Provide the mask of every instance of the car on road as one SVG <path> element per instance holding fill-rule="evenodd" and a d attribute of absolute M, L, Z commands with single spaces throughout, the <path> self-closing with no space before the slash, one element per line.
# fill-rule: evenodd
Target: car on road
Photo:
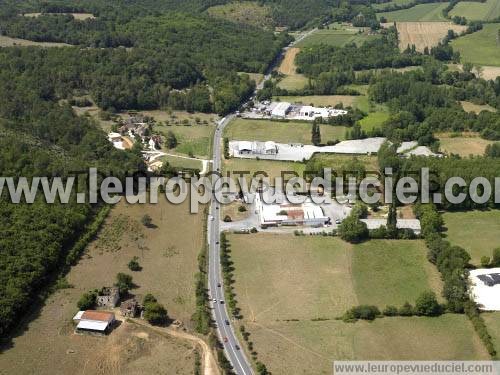
<path fill-rule="evenodd" d="M 214 297 L 212 300 L 215 304 L 217 301 Z"/>
<path fill-rule="evenodd" d="M 213 221 L 214 220 L 214 216 L 213 215 L 209 215 L 208 217 L 210 221 Z"/>
<path fill-rule="evenodd" d="M 228 338 L 226 337 L 224 337 L 223 340 L 226 344 L 228 342 Z"/>
<path fill-rule="evenodd" d="M 225 324 L 229 326 L 230 324 L 231 323 L 227 320 L 225 320 Z"/>
<path fill-rule="evenodd" d="M 219 283 L 218 282 L 217 287 L 221 287 L 221 283 Z"/>
<path fill-rule="evenodd" d="M 220 300 L 220 304 L 224 304 L 225 302 L 222 300 Z"/>
<path fill-rule="evenodd" d="M 237 350 L 241 350 L 240 349 L 239 345 L 235 345 L 235 349 Z"/>
<path fill-rule="evenodd" d="M 335 222 L 337 225 L 341 224 L 342 220 L 338 219 L 336 219 Z"/>
<path fill-rule="evenodd" d="M 216 245 L 219 245 L 219 241 L 216 241 Z"/>

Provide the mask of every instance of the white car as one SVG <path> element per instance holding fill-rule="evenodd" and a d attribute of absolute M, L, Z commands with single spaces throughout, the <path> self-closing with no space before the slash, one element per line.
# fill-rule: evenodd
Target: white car
<path fill-rule="evenodd" d="M 211 222 L 212 221 L 214 220 L 214 216 L 213 215 L 209 215 L 208 218 Z"/>

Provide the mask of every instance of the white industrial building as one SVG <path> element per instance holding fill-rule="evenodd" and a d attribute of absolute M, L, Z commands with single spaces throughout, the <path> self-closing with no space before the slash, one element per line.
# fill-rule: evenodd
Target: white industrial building
<path fill-rule="evenodd" d="M 306 198 L 303 203 L 292 203 L 287 200 L 285 194 L 277 195 L 275 203 L 267 203 L 263 196 L 264 193 L 258 193 L 255 197 L 255 204 L 256 210 L 259 216 L 260 224 L 262 228 L 273 226 L 285 225 L 290 226 L 322 226 L 332 221 L 323 211 L 322 207 L 312 202 L 311 198 Z"/>
<path fill-rule="evenodd" d="M 293 114 L 291 118 L 299 120 L 313 120 L 320 117 L 326 119 L 331 117 L 335 117 L 340 115 L 344 115 L 348 113 L 346 110 L 338 109 L 323 107 L 315 107 L 307 105 L 305 106 L 299 106 L 297 112 Z"/>
<path fill-rule="evenodd" d="M 469 290 L 472 298 L 477 304 L 479 309 L 489 311 L 500 311 L 500 268 L 491 268 L 489 269 L 479 269 L 471 270 L 469 274 L 469 281 L 470 285 Z"/>
<path fill-rule="evenodd" d="M 230 145 L 233 152 L 242 155 L 273 155 L 277 154 L 278 150 L 276 143 L 272 141 L 261 142 L 259 141 L 237 141 Z"/>
<path fill-rule="evenodd" d="M 271 112 L 271 117 L 278 118 L 282 118 L 282 119 L 286 118 L 286 117 L 289 112 L 291 108 L 291 104 L 287 102 L 279 102 L 277 103 L 272 103 Z"/>

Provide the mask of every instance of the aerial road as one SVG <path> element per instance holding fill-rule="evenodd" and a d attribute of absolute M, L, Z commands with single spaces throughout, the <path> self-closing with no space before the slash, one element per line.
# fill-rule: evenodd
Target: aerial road
<path fill-rule="evenodd" d="M 208 230 L 209 260 L 208 281 L 211 310 L 216 326 L 217 333 L 222 344 L 227 358 L 230 362 L 235 373 L 239 375 L 249 375 L 253 374 L 252 368 L 243 349 L 240 344 L 233 327 L 230 316 L 226 307 L 224 293 L 224 287 L 220 263 L 220 204 L 216 199 L 212 199 L 209 210 Z M 224 128 L 237 115 L 233 113 L 220 120 L 216 128 L 213 139 L 213 170 L 219 173 L 222 169 L 221 142 Z M 308 35 L 315 31 L 315 28 L 300 36 L 285 49 L 287 49 Z M 266 74 L 263 81 L 257 87 L 255 93 L 259 90 L 263 88 L 265 81 L 271 78 L 271 74 Z M 270 67 L 270 71 L 275 67 Z"/>

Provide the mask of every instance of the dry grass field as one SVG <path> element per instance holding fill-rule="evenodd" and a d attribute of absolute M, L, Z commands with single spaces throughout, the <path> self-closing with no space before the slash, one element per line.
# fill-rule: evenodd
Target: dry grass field
<path fill-rule="evenodd" d="M 233 22 L 251 25 L 268 29 L 272 28 L 274 23 L 270 14 L 272 10 L 267 6 L 263 6 L 256 2 L 249 1 L 247 2 L 233 2 L 226 4 L 218 5 L 208 8 L 207 12 L 211 17 L 220 18 Z"/>
<path fill-rule="evenodd" d="M 424 48 L 426 47 L 430 48 L 437 45 L 446 35 L 450 29 L 458 33 L 466 29 L 466 26 L 458 25 L 448 22 L 397 22 L 396 25 L 398 32 L 400 50 L 406 49 L 408 45 L 415 45 L 417 50 L 418 51 L 423 52 Z"/>
<path fill-rule="evenodd" d="M 286 75 L 291 75 L 296 73 L 295 56 L 300 52 L 300 48 L 289 48 L 285 55 L 278 69 L 279 72 Z"/>
<path fill-rule="evenodd" d="M 457 154 L 463 157 L 467 157 L 471 155 L 484 155 L 485 150 L 487 145 L 491 144 L 493 141 L 486 140 L 479 137 L 478 133 L 462 133 L 462 135 L 458 137 L 452 135 L 448 133 L 439 133 L 435 135 L 439 139 L 441 151 L 446 152 L 452 154 Z"/>
<path fill-rule="evenodd" d="M 473 329 L 470 323 L 464 315 L 448 315 L 437 318 L 426 318 L 420 317 L 379 319 L 371 323 L 359 322 L 354 324 L 337 321 L 302 321 L 257 323 L 244 322 L 261 360 L 273 374 L 331 374 L 333 360 L 459 360 L 488 360 L 489 356 Z"/>
<path fill-rule="evenodd" d="M 188 204 L 173 205 L 160 198 L 159 204 L 141 205 L 127 205 L 122 202 L 113 208 L 96 240 L 91 243 L 79 262 L 69 272 L 67 279 L 73 288 L 60 290 L 51 295 L 41 309 L 33 314 L 33 318 L 13 340 L 13 347 L 5 351 L 0 357 L 0 370 L 9 369 L 8 374 L 19 373 L 59 374 L 76 373 L 107 374 L 130 373 L 153 373 L 167 369 L 172 373 L 187 374 L 193 372 L 192 345 L 176 340 L 165 340 L 130 328 L 124 323 L 115 332 L 104 338 L 73 334 L 71 319 L 77 310 L 76 303 L 84 292 L 107 285 L 112 285 L 118 272 L 130 273 L 137 288 L 130 290 L 140 301 L 146 293 L 153 293 L 166 308 L 171 318 L 181 320 L 189 330 L 191 326 L 190 318 L 195 308 L 194 291 L 194 274 L 197 269 L 197 257 L 203 242 L 202 214 L 193 215 L 188 213 Z M 132 273 L 126 265 L 136 255 L 143 270 Z M 139 222 L 146 212 L 152 217 L 154 228 L 146 228 Z M 187 227 L 191 235 L 184 235 Z"/>
<path fill-rule="evenodd" d="M 305 164 L 297 162 L 285 161 L 261 160 L 232 158 L 224 160 L 223 171 L 226 172 L 230 172 L 233 177 L 235 171 L 241 171 L 249 172 L 250 177 L 259 172 L 257 175 L 260 176 L 264 172 L 268 175 L 272 182 L 275 178 L 281 176 L 283 172 L 294 172 L 302 176 L 305 169 Z"/>
<path fill-rule="evenodd" d="M 477 114 L 478 114 L 483 111 L 497 112 L 496 111 L 496 109 L 487 104 L 485 105 L 481 105 L 475 104 L 471 102 L 465 101 L 460 101 L 460 103 L 465 112 L 473 112 Z"/>
<path fill-rule="evenodd" d="M 23 46 L 28 46 L 51 47 L 59 47 L 70 46 L 69 44 L 63 43 L 40 42 L 36 42 L 23 39 L 16 38 L 12 38 L 7 36 L 0 35 L 0 47 Z"/>
<path fill-rule="evenodd" d="M 395 241 L 390 247 L 387 241 L 370 241 L 362 245 L 351 245 L 332 237 L 301 237 L 273 234 L 241 235 L 230 234 L 229 238 L 231 246 L 231 254 L 235 267 L 235 289 L 243 317 L 242 324 L 246 327 L 259 358 L 273 374 L 331 374 L 332 361 L 338 359 L 485 359 L 489 356 L 464 315 L 445 315 L 439 318 L 385 318 L 371 322 L 346 323 L 334 319 L 354 304 L 374 303 L 383 308 L 386 303 L 402 303 L 406 294 L 410 302 L 422 290 L 441 287 L 437 273 L 425 259 L 425 245 L 419 241 Z"/>
<path fill-rule="evenodd" d="M 279 87 L 283 89 L 292 90 L 302 89 L 308 82 L 307 78 L 301 74 L 296 73 L 295 56 L 300 52 L 300 48 L 290 48 L 286 53 L 283 60 L 278 68 L 278 71 L 286 76 L 278 83 Z"/>

